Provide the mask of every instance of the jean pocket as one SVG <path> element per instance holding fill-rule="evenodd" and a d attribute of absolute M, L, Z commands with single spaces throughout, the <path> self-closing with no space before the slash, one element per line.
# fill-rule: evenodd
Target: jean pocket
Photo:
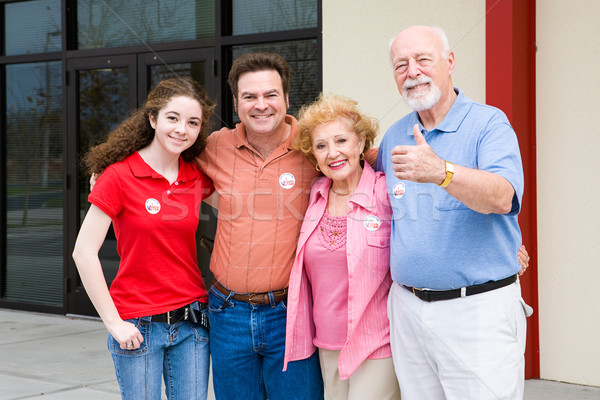
<path fill-rule="evenodd" d="M 280 301 L 280 307 L 284 308 L 282 309 L 286 311 L 287 311 L 287 298 L 284 300 Z"/>
<path fill-rule="evenodd" d="M 150 317 L 141 317 L 139 318 L 128 319 L 124 321 L 134 324 L 139 331 L 143 338 L 143 340 L 139 348 L 130 350 L 124 349 L 121 348 L 119 342 L 114 339 L 110 333 L 108 335 L 107 344 L 109 351 L 113 354 L 117 355 L 134 356 L 141 355 L 147 353 L 149 345 L 150 327 Z"/>
<path fill-rule="evenodd" d="M 223 295 L 215 290 L 213 286 L 209 291 L 209 295 L 208 308 L 209 313 L 222 313 L 227 307 L 232 304 L 224 298 Z"/>

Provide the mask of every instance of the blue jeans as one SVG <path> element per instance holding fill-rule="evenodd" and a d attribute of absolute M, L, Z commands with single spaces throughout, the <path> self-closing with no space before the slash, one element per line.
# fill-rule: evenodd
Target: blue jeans
<path fill-rule="evenodd" d="M 169 325 L 165 323 L 151 322 L 151 316 L 126 320 L 136 325 L 144 339 L 139 349 L 131 350 L 121 349 L 118 342 L 109 334 L 107 344 L 112 357 L 118 382 L 121 390 L 122 400 L 154 399 L 161 400 L 161 377 L 164 377 L 167 398 L 171 400 L 178 399 L 192 399 L 205 400 L 207 395 L 209 368 L 209 340 L 208 333 L 203 327 L 184 321 Z M 198 309 L 197 302 L 191 306 Z"/>
<path fill-rule="evenodd" d="M 232 299 L 232 294 L 227 298 L 213 287 L 209 292 L 209 310 L 211 353 L 213 369 L 213 384 L 216 398 L 220 400 L 237 400 L 242 398 L 248 400 L 290 400 L 323 400 L 323 385 L 317 351 L 308 359 L 289 363 L 286 373 L 282 371 L 284 358 L 286 319 L 287 310 L 285 302 L 275 303 L 272 299 L 269 305 L 253 305 Z"/>

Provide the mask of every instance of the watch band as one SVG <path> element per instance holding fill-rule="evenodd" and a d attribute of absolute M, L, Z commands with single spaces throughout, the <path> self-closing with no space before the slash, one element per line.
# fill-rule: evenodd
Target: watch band
<path fill-rule="evenodd" d="M 454 173 L 454 164 L 448 161 L 445 161 L 445 168 L 446 176 L 443 182 L 437 185 L 443 188 L 447 187 L 451 181 L 452 178 Z"/>

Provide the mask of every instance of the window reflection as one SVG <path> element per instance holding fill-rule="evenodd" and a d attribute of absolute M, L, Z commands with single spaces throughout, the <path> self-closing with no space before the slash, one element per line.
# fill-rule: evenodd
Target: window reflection
<path fill-rule="evenodd" d="M 293 30 L 317 27 L 317 0 L 256 0 L 252 1 L 244 0 L 233 0 L 233 11 L 232 15 L 233 23 L 233 35 L 260 33 Z"/>
<path fill-rule="evenodd" d="M 84 70 L 78 71 L 79 123 L 79 156 L 81 157 L 92 147 L 104 141 L 109 132 L 113 129 L 127 117 L 130 110 L 130 105 L 128 99 L 129 82 L 128 77 L 128 67 Z M 117 273 L 120 259 L 116 247 L 116 239 L 112 225 L 99 252 L 100 259 L 107 284 L 110 286 Z M 79 176 L 80 223 L 82 223 L 86 213 L 90 206 L 87 196 L 90 192 L 89 175 L 82 170 Z"/>
<path fill-rule="evenodd" d="M 151 83 L 150 87 L 153 87 L 161 81 L 170 78 L 188 76 L 200 83 L 201 85 L 205 86 L 205 72 L 206 64 L 203 60 L 202 62 L 177 63 L 171 64 L 163 64 L 152 66 L 150 68 L 150 75 Z"/>
<path fill-rule="evenodd" d="M 79 71 L 79 156 L 81 157 L 92 147 L 102 142 L 111 130 L 127 117 L 130 110 L 128 102 L 128 90 L 129 86 L 128 75 L 128 68 L 108 68 L 104 69 L 83 70 Z M 80 209 L 82 213 L 81 222 L 83 219 L 83 215 L 89 207 L 87 196 L 89 192 L 89 176 L 82 171 L 80 175 Z"/>
<path fill-rule="evenodd" d="M 78 24 L 78 48 L 83 49 L 146 44 L 195 39 L 214 36 L 215 32 L 214 17 L 214 0 L 157 0 L 150 2 L 146 0 L 79 0 L 77 4 Z"/>
<path fill-rule="evenodd" d="M 7 244 L 6 299 L 31 301 L 62 306 L 63 234 L 63 158 L 61 62 L 6 65 L 7 90 L 6 95 L 6 198 Z"/>
<path fill-rule="evenodd" d="M 13 55 L 54 52 L 61 50 L 62 37 L 61 26 L 61 0 L 36 0 L 32 1 L 13 3 L 9 3 L 5 5 L 4 36 L 4 43 L 5 55 Z"/>

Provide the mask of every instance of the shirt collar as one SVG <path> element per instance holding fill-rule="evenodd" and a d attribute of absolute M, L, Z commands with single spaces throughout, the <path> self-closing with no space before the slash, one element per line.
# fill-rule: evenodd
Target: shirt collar
<path fill-rule="evenodd" d="M 164 179 L 164 177 L 150 167 L 143 159 L 137 150 L 134 154 L 127 159 L 133 175 L 139 178 L 150 177 L 154 179 Z M 186 163 L 180 155 L 179 160 L 179 169 L 177 181 L 183 183 L 197 179 L 198 175 L 198 170 L 193 163 Z"/>
<path fill-rule="evenodd" d="M 375 181 L 375 173 L 372 167 L 366 162 L 365 162 L 363 167 L 363 171 L 358 185 L 350 201 L 353 202 L 366 209 L 371 209 L 372 207 L 373 193 Z"/>
<path fill-rule="evenodd" d="M 443 133 L 456 132 L 466 117 L 473 103 L 470 99 L 466 97 L 462 91 L 458 88 L 454 87 L 455 91 L 458 95 L 450 109 L 440 124 L 430 131 L 431 132 Z M 414 110 L 410 115 L 411 121 L 407 129 L 407 135 L 413 135 L 412 128 L 416 122 L 422 132 L 424 128 L 419 119 L 418 113 Z"/>
<path fill-rule="evenodd" d="M 350 201 L 368 210 L 372 209 L 373 192 L 375 181 L 375 172 L 369 164 L 365 162 L 363 168 L 362 174 L 359 183 L 352 196 Z M 327 200 L 332 182 L 331 178 L 325 177 L 317 181 L 315 183 L 317 186 L 317 194 Z"/>
<path fill-rule="evenodd" d="M 236 148 L 240 148 L 244 146 L 249 148 L 253 148 L 248 141 L 246 132 L 245 125 L 241 122 L 236 125 L 235 133 L 236 137 L 235 144 Z M 288 150 L 291 150 L 294 137 L 298 134 L 298 125 L 297 121 L 294 117 L 290 115 L 286 115 L 284 120 L 286 124 L 291 126 L 290 134 L 286 140 L 283 145 L 285 145 Z"/>

